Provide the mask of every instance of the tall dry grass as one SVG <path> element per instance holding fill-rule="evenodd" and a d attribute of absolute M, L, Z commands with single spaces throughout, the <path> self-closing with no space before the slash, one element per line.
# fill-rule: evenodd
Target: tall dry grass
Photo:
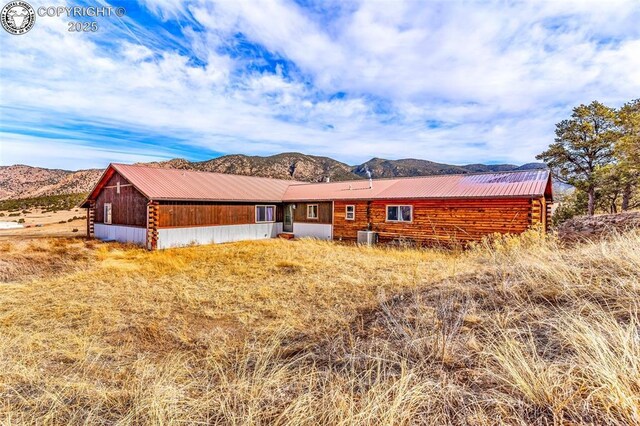
<path fill-rule="evenodd" d="M 463 424 L 640 424 L 640 232 L 634 231 L 567 248 L 534 232 L 520 237 L 495 237 L 464 252 L 363 248 L 316 241 L 262 241 L 152 252 L 124 246 L 77 241 L 42 243 L 43 252 L 66 258 L 61 246 L 72 256 L 53 270 L 30 265 L 32 252 L 18 243 L 1 248 L 0 255 L 27 271 L 25 275 L 5 274 L 5 283 L 0 283 L 0 424 L 294 424 L 298 425 Z"/>

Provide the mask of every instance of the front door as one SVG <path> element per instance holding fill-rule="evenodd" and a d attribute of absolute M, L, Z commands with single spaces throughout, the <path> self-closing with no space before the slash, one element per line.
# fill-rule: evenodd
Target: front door
<path fill-rule="evenodd" d="M 284 210 L 283 232 L 293 232 L 293 204 L 286 204 Z"/>

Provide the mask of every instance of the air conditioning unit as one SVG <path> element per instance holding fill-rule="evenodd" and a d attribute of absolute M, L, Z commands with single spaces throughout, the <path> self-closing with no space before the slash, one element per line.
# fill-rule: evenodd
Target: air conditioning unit
<path fill-rule="evenodd" d="M 358 231 L 357 234 L 357 242 L 358 244 L 369 245 L 369 246 L 374 244 L 377 243 L 378 238 L 377 237 L 377 233 L 373 231 Z"/>

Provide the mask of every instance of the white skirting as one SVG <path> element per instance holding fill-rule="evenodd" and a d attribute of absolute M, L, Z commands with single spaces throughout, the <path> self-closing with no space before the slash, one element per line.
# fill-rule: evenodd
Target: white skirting
<path fill-rule="evenodd" d="M 319 239 L 328 240 L 332 239 L 332 224 L 322 224 L 308 223 L 294 222 L 293 227 L 293 232 L 296 238 L 302 238 L 307 237 Z"/>
<path fill-rule="evenodd" d="M 275 238 L 278 234 L 282 232 L 282 223 L 258 223 L 260 224 L 227 225 L 196 227 L 174 228 L 158 229 L 158 237 L 157 248 L 161 249 L 173 247 L 187 246 L 193 244 L 204 244 L 221 243 L 237 241 Z"/>
<path fill-rule="evenodd" d="M 101 240 L 118 241 L 118 242 L 138 244 L 144 246 L 146 242 L 146 228 L 118 225 L 110 225 L 98 223 L 94 223 L 94 231 L 95 237 Z"/>

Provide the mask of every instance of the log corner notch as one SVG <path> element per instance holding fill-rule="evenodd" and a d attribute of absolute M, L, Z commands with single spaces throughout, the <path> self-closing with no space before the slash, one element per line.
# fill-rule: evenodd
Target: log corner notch
<path fill-rule="evenodd" d="M 150 201 L 147 205 L 147 250 L 153 250 L 157 249 L 158 235 L 159 213 L 159 203 L 156 201 Z"/>
<path fill-rule="evenodd" d="M 549 221 L 551 210 L 551 206 L 544 196 L 538 199 L 531 199 L 531 210 L 529 216 L 529 222 L 532 227 L 539 226 L 543 232 L 548 232 L 550 224 Z"/>
<path fill-rule="evenodd" d="M 94 228 L 96 203 L 95 200 L 88 201 L 87 214 L 87 238 L 94 238 L 95 236 Z"/>

